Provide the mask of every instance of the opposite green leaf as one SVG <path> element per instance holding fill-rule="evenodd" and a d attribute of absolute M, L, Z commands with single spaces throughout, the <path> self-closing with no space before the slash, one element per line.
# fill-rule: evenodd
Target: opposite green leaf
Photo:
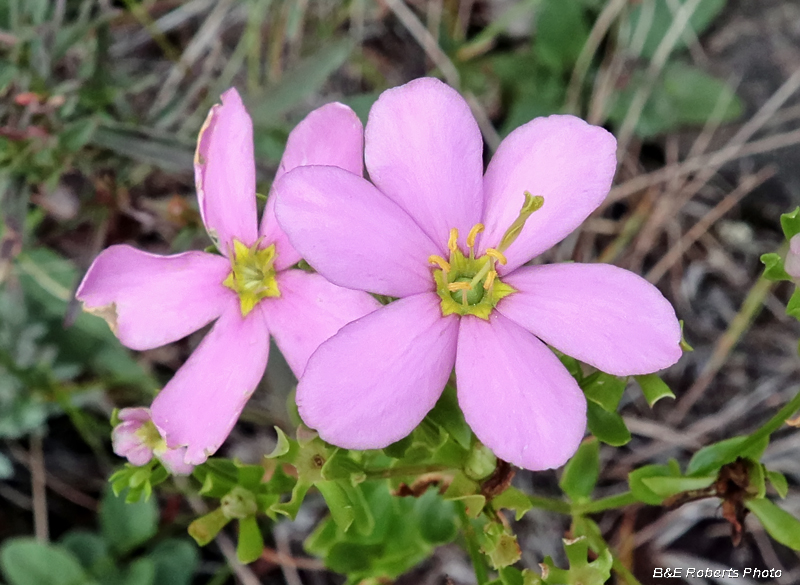
<path fill-rule="evenodd" d="M 599 443 L 596 438 L 590 437 L 582 442 L 576 453 L 567 463 L 559 483 L 562 490 L 574 501 L 587 499 L 591 494 L 599 476 Z"/>
<path fill-rule="evenodd" d="M 594 436 L 604 443 L 617 447 L 627 444 L 631 439 L 631 435 L 624 422 L 621 416 L 615 412 L 609 412 L 591 400 L 587 402 L 587 420 L 589 429 Z"/>
<path fill-rule="evenodd" d="M 749 440 L 749 436 L 739 436 L 712 444 L 704 447 L 694 454 L 690 461 L 686 470 L 686 474 L 691 476 L 706 475 L 741 457 L 759 460 L 769 442 L 768 436 L 744 449 L 739 447 Z"/>
<path fill-rule="evenodd" d="M 800 551 L 800 520 L 799 520 L 770 501 L 766 499 L 752 499 L 745 501 L 745 506 L 758 517 L 765 529 L 775 540 L 796 551 Z"/>
<path fill-rule="evenodd" d="M 587 399 L 592 401 L 601 406 L 608 412 L 616 412 L 617 408 L 622 397 L 627 384 L 627 378 L 621 378 L 598 371 L 585 378 L 581 383 L 581 387 L 585 394 Z"/>
<path fill-rule="evenodd" d="M 780 497 L 785 498 L 788 493 L 788 483 L 786 477 L 782 473 L 775 471 L 770 471 L 766 471 L 766 476 Z"/>
<path fill-rule="evenodd" d="M 651 408 L 662 398 L 675 398 L 674 394 L 666 383 L 656 374 L 648 374 L 646 375 L 639 375 L 634 377 L 641 388 L 644 396 Z"/>
<path fill-rule="evenodd" d="M 53 545 L 41 543 L 32 538 L 16 538 L 7 540 L 0 551 L 0 567 L 5 578 L 9 581 L 9 585 L 87 585 L 91 583 L 77 559 L 66 549 Z"/>

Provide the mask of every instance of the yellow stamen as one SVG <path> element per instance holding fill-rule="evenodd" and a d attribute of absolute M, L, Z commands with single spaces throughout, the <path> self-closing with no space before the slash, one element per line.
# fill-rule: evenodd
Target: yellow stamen
<path fill-rule="evenodd" d="M 493 248 L 488 248 L 485 253 L 488 256 L 492 257 L 502 265 L 507 265 L 507 260 L 504 254 L 497 250 Z"/>
<path fill-rule="evenodd" d="M 459 291 L 457 290 L 467 291 L 471 290 L 472 286 L 473 286 L 471 282 L 466 282 L 460 281 L 458 282 L 454 282 L 447 285 L 448 290 L 452 292 Z"/>
<path fill-rule="evenodd" d="M 453 253 L 455 253 L 457 249 L 458 232 L 458 228 L 451 228 L 450 233 L 448 244 L 448 249 Z"/>
<path fill-rule="evenodd" d="M 497 271 L 491 270 L 487 275 L 486 280 L 483 285 L 484 290 L 490 290 L 492 286 L 497 275 Z"/>
<path fill-rule="evenodd" d="M 468 235 L 466 242 L 468 247 L 470 251 L 470 258 L 474 260 L 474 247 L 476 238 L 478 234 L 484 231 L 485 225 L 479 223 L 473 226 Z"/>
<path fill-rule="evenodd" d="M 450 264 L 444 259 L 440 256 L 436 255 L 431 255 L 428 259 L 429 263 L 438 265 L 445 273 L 450 272 L 451 268 Z"/>

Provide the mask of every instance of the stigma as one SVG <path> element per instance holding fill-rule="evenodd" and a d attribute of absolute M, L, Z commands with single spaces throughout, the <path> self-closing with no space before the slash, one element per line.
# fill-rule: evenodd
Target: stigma
<path fill-rule="evenodd" d="M 250 248 L 234 238 L 234 248 L 231 254 L 231 271 L 222 284 L 237 293 L 239 297 L 242 316 L 246 317 L 262 299 L 272 297 L 279 297 L 280 293 L 277 283 L 274 265 L 276 258 L 275 245 L 273 244 L 265 248 L 258 249 L 259 241 Z"/>

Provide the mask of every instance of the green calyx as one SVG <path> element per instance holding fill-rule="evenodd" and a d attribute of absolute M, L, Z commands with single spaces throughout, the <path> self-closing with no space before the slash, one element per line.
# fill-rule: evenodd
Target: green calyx
<path fill-rule="evenodd" d="M 262 249 L 258 249 L 258 241 L 251 248 L 234 239 L 234 249 L 231 260 L 232 270 L 222 284 L 239 294 L 242 315 L 247 316 L 262 299 L 270 297 L 279 297 L 280 293 L 276 279 L 276 273 L 274 266 L 276 255 L 274 244 Z"/>
<path fill-rule="evenodd" d="M 164 453 L 167 449 L 166 442 L 159 432 L 155 425 L 151 420 L 146 420 L 134 433 L 142 442 L 146 446 L 152 451 L 158 453 Z"/>
<path fill-rule="evenodd" d="M 444 317 L 451 314 L 472 315 L 487 320 L 499 300 L 517 291 L 510 286 L 501 282 L 497 276 L 494 257 L 487 255 L 477 258 L 465 256 L 458 247 L 452 246 L 449 262 L 439 259 L 435 263 L 441 267 L 434 271 L 437 293 L 441 300 L 441 309 Z"/>

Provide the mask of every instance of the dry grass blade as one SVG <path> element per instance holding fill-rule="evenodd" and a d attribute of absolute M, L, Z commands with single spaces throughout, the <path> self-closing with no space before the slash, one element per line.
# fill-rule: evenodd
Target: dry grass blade
<path fill-rule="evenodd" d="M 689 0 L 683 4 L 673 20 L 667 32 L 655 51 L 645 75 L 645 82 L 635 94 L 618 133 L 618 152 L 621 156 L 626 152 L 636 126 L 661 72 L 665 65 L 676 44 L 689 24 L 689 20 L 702 0 Z"/>
<path fill-rule="evenodd" d="M 683 235 L 676 245 L 671 248 L 646 275 L 646 279 L 652 283 L 657 283 L 675 263 L 679 261 L 683 254 L 717 221 L 721 218 L 740 202 L 742 198 L 762 184 L 776 173 L 776 168 L 770 166 L 756 174 L 744 177 L 738 187 L 724 198 Z"/>

